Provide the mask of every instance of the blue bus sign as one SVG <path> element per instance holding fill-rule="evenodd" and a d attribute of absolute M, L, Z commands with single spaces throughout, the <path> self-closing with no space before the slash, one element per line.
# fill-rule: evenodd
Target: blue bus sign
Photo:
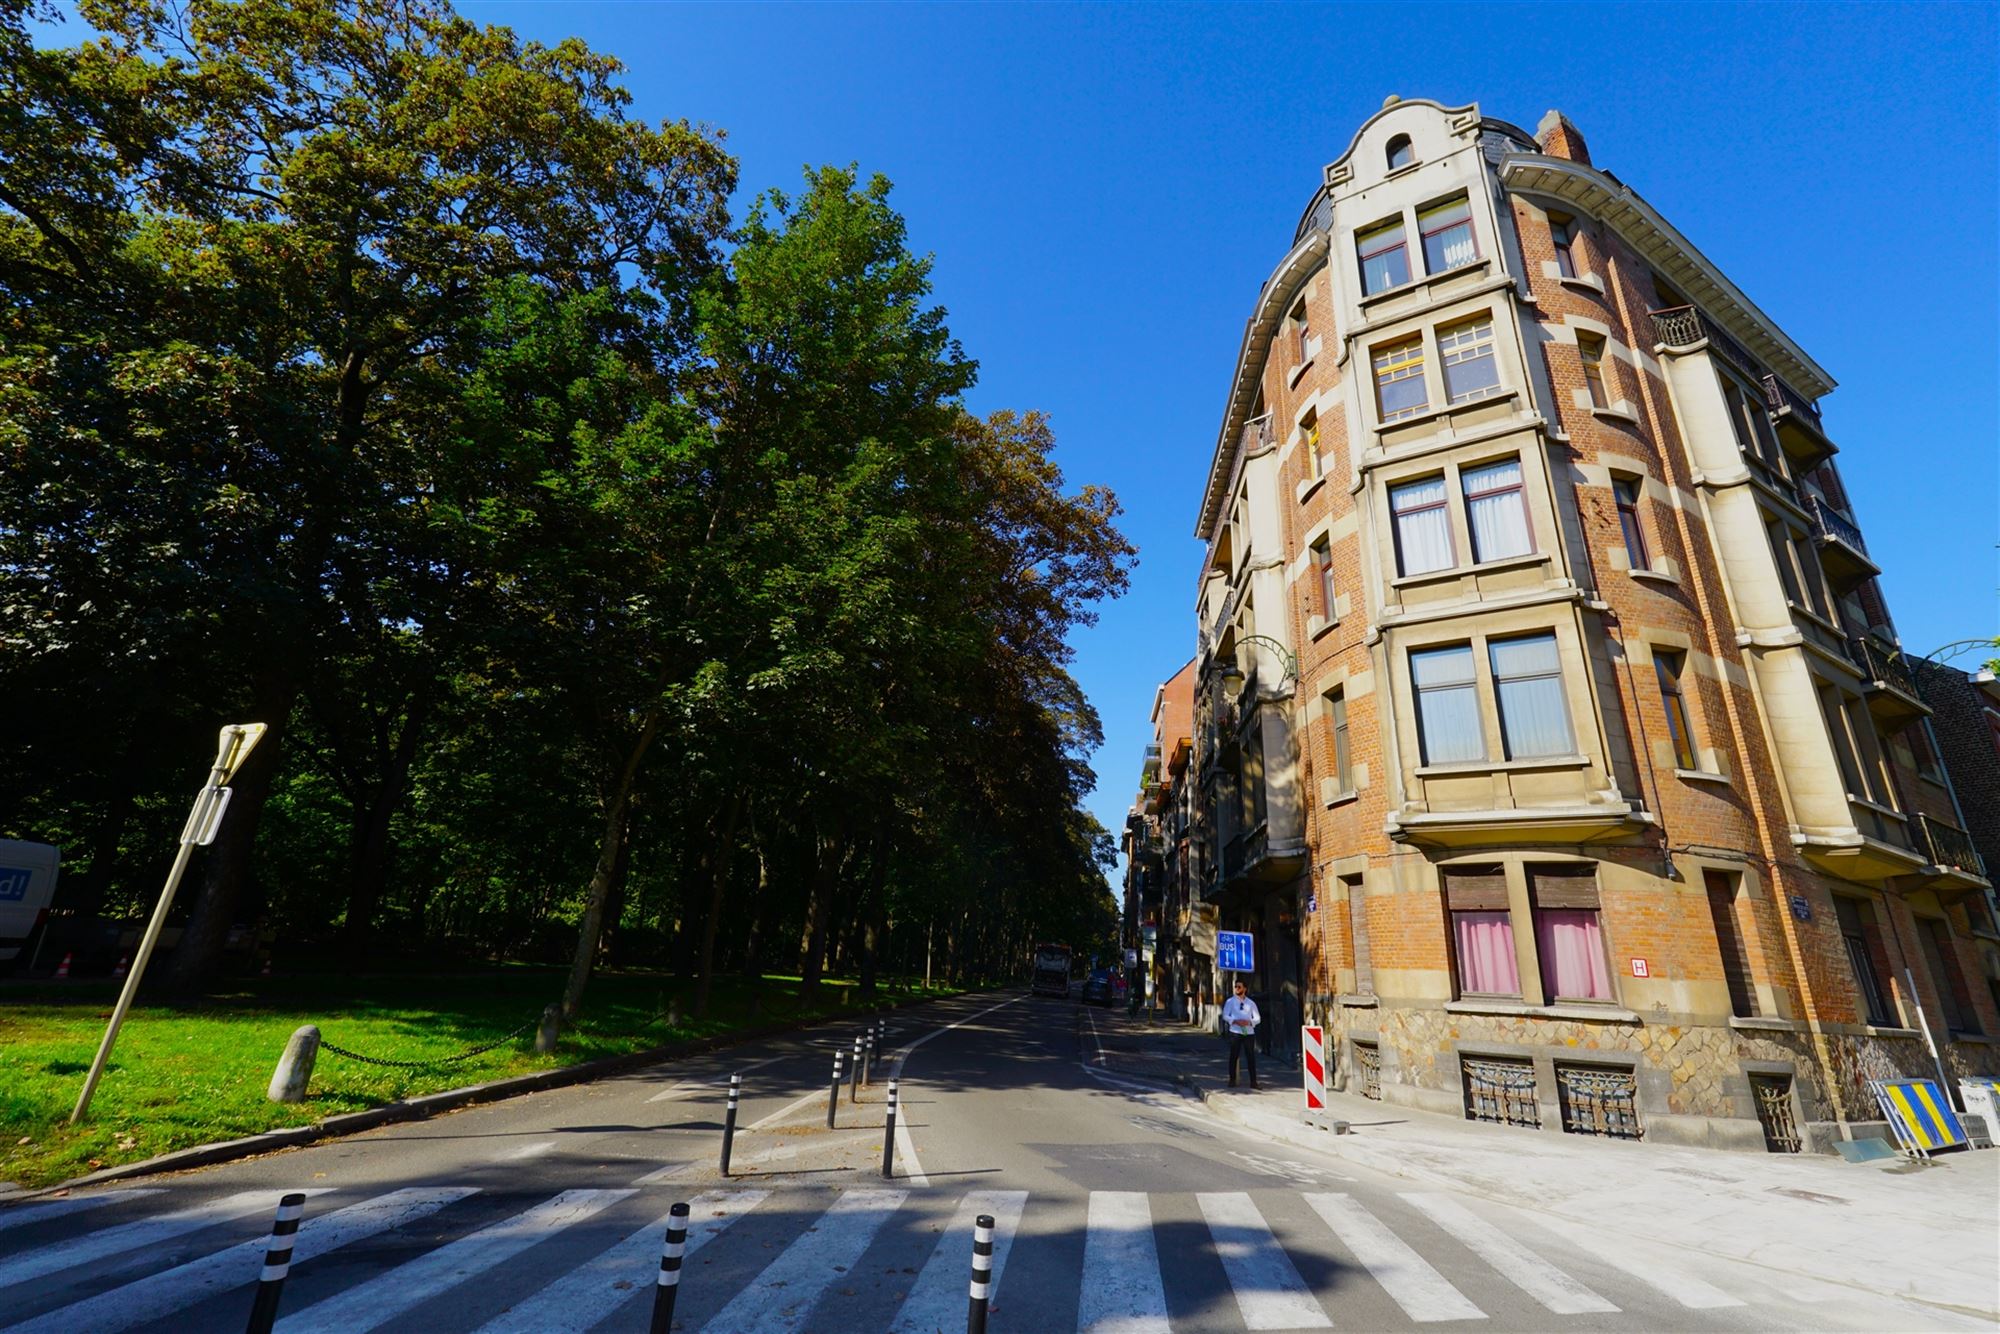
<path fill-rule="evenodd" d="M 1217 931 L 1217 967 L 1223 971 L 1242 972 L 1255 972 L 1254 937 L 1250 932 Z"/>

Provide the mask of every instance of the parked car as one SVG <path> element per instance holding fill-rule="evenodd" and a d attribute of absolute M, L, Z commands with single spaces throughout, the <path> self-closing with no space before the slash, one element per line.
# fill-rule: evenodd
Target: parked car
<path fill-rule="evenodd" d="M 1112 970 L 1103 968 L 1092 970 L 1084 984 L 1081 996 L 1082 1003 L 1092 1003 L 1111 1007 L 1114 1003 L 1115 990 Z"/>

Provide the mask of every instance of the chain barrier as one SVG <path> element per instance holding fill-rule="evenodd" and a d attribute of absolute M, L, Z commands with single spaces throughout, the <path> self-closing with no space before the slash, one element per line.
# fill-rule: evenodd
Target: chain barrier
<path fill-rule="evenodd" d="M 320 1049 L 359 1063 L 388 1068 L 417 1069 L 461 1063 L 500 1047 L 536 1027 L 539 1019 L 532 1019 L 510 1032 L 490 1042 L 450 1056 L 420 1060 L 400 1060 L 368 1056 L 339 1046 L 322 1037 Z"/>

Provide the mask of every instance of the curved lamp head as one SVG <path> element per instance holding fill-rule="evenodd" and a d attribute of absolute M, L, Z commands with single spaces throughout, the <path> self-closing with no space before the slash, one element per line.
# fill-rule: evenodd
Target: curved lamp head
<path fill-rule="evenodd" d="M 1239 697 L 1245 685 L 1246 677 L 1240 665 L 1232 657 L 1222 669 L 1220 679 L 1225 694 L 1232 700 Z"/>

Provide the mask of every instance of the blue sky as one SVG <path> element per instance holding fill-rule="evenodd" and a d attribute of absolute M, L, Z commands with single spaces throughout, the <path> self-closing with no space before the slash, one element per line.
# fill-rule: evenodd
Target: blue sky
<path fill-rule="evenodd" d="M 1284 251 L 1321 171 L 1388 93 L 1466 104 L 1527 128 L 1558 106 L 1582 128 L 1595 159 L 1645 195 L 1842 383 L 1824 407 L 1906 648 L 1918 653 L 2000 627 L 2000 459 L 1996 459 L 1996 318 L 2000 297 L 1994 7 L 1965 5 L 1177 6 L 844 6 L 465 3 L 467 14 L 547 41 L 574 34 L 626 61 L 637 114 L 706 121 L 726 129 L 747 191 L 795 184 L 805 164 L 854 162 L 892 178 L 916 248 L 935 252 L 938 296 L 982 373 L 973 408 L 1041 408 L 1052 415 L 1069 479 L 1114 487 L 1142 556 L 1130 593 L 1076 640 L 1076 672 L 1104 717 L 1095 812 L 1115 829 L 1134 790 L 1153 686 L 1192 655 L 1196 509 L 1244 319 L 1261 282 Z"/>

